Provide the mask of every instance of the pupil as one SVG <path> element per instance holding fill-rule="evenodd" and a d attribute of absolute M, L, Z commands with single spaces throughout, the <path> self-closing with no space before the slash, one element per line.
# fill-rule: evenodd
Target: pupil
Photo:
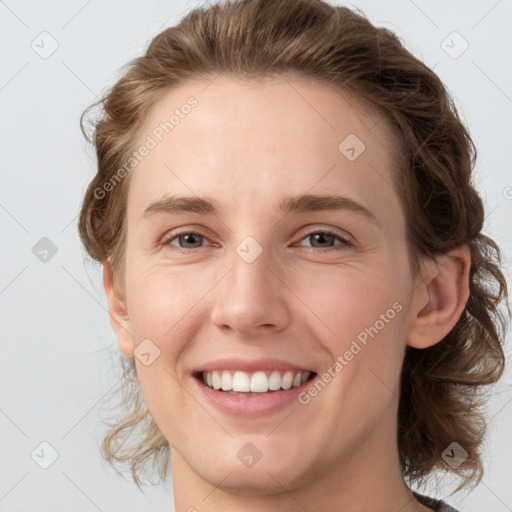
<path fill-rule="evenodd" d="M 333 235 L 332 235 L 320 233 L 318 234 L 313 235 L 315 241 L 320 241 L 321 243 L 323 239 L 324 242 L 326 238 L 328 240 L 333 238 Z M 320 240 L 317 239 L 320 238 Z"/>
<path fill-rule="evenodd" d="M 194 239 L 198 238 L 193 234 L 185 234 L 187 235 L 183 235 L 183 237 L 185 241 L 186 244 L 190 244 L 189 243 L 193 245 L 194 243 Z"/>

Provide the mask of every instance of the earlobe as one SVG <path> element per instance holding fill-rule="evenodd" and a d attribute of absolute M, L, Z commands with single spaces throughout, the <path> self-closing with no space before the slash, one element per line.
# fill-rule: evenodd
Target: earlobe
<path fill-rule="evenodd" d="M 469 272 L 471 263 L 470 252 L 466 244 L 436 258 L 436 262 L 429 262 L 429 271 L 427 277 L 417 285 L 413 293 L 411 312 L 412 317 L 408 327 L 407 340 L 408 345 L 420 349 L 429 347 L 440 341 L 451 331 L 458 321 L 464 309 L 469 297 Z"/>
<path fill-rule="evenodd" d="M 134 349 L 132 337 L 130 333 L 129 317 L 127 311 L 125 298 L 120 291 L 116 289 L 113 271 L 111 262 L 108 260 L 103 263 L 103 284 L 107 300 L 110 320 L 111 325 L 117 340 L 118 346 L 122 353 L 129 357 L 134 357 Z"/>

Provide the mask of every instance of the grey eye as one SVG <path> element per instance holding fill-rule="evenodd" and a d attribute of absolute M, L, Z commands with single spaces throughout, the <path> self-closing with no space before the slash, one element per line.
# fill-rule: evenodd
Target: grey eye
<path fill-rule="evenodd" d="M 312 246 L 315 247 L 314 243 L 318 243 L 321 245 L 316 245 L 316 247 L 323 247 L 328 246 L 328 247 L 332 246 L 335 238 L 339 238 L 334 235 L 326 233 L 319 232 L 319 233 L 310 234 L 308 237 L 312 242 Z M 327 244 L 326 246 L 326 242 L 327 240 Z"/>
<path fill-rule="evenodd" d="M 194 248 L 201 247 L 203 244 L 204 237 L 199 234 L 190 232 L 192 233 L 187 233 L 179 235 L 173 239 L 179 241 L 179 246 L 183 248 Z"/>

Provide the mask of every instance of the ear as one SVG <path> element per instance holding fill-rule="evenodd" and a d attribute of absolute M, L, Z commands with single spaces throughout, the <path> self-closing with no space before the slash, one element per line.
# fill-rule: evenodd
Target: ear
<path fill-rule="evenodd" d="M 134 357 L 134 347 L 132 337 L 130 333 L 130 327 L 125 298 L 122 292 L 116 288 L 112 266 L 110 260 L 106 260 L 103 265 L 103 284 L 107 300 L 111 326 L 115 334 L 119 348 L 123 354 L 129 357 Z"/>
<path fill-rule="evenodd" d="M 418 349 L 426 348 L 435 344 L 443 339 L 453 328 L 461 316 L 469 297 L 469 273 L 471 262 L 470 251 L 466 244 L 436 258 L 436 261 L 428 260 L 426 276 L 418 283 L 413 291 L 412 306 L 410 310 L 411 317 L 407 333 L 407 344 Z"/>

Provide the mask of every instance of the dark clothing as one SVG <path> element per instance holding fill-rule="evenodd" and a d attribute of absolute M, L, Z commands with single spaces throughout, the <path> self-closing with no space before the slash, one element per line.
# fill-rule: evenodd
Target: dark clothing
<path fill-rule="evenodd" d="M 411 491 L 417 501 L 419 501 L 423 505 L 428 507 L 432 509 L 437 512 L 459 512 L 457 510 L 440 500 L 434 499 L 418 493 L 412 490 Z"/>

